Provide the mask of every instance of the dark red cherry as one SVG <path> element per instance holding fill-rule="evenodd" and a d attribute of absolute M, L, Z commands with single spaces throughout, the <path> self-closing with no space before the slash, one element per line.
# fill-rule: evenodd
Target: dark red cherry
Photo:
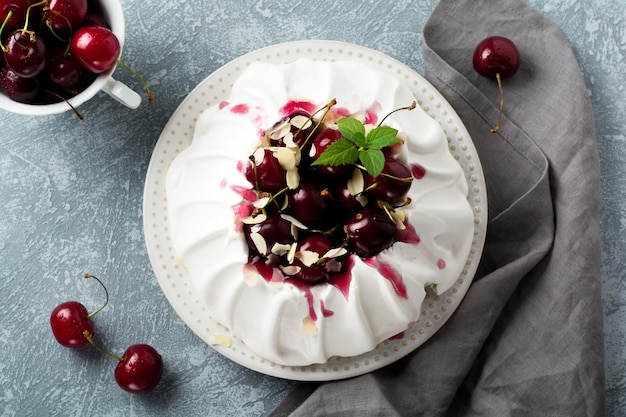
<path fill-rule="evenodd" d="M 393 244 L 396 231 L 396 225 L 386 212 L 381 209 L 374 207 L 366 207 L 347 221 L 344 227 L 348 240 L 348 248 L 357 255 L 363 258 L 368 258 L 376 255 Z"/>
<path fill-rule="evenodd" d="M 320 259 L 316 262 L 311 264 L 304 263 L 297 253 L 294 261 L 292 265 L 296 266 L 299 270 L 292 277 L 308 283 L 313 283 L 328 278 L 330 273 L 335 272 L 342 267 L 339 263 L 335 271 L 328 269 L 331 259 L 322 259 L 323 255 L 333 248 L 333 243 L 329 238 L 321 234 L 312 234 L 300 240 L 298 244 L 298 252 L 306 251 L 315 252 Z"/>
<path fill-rule="evenodd" d="M 34 77 L 41 73 L 45 67 L 46 63 L 46 47 L 42 37 L 38 34 L 34 32 L 24 32 L 20 30 L 16 30 L 9 35 L 4 54 L 6 63 L 17 75 L 23 78 L 29 78 Z"/>
<path fill-rule="evenodd" d="M 473 55 L 473 66 L 477 73 L 485 77 L 492 78 L 496 78 L 498 85 L 500 96 L 499 110 L 498 117 L 495 127 L 491 130 L 492 134 L 498 132 L 502 115 L 504 98 L 501 78 L 507 78 L 516 74 L 521 64 L 520 54 L 516 46 L 510 39 L 499 36 L 492 36 L 485 39 L 478 44 Z"/>
<path fill-rule="evenodd" d="M 45 15 L 45 22 L 52 32 L 58 35 L 69 33 L 77 29 L 86 15 L 88 8 L 87 0 L 50 0 L 47 6 L 48 10 Z"/>
<path fill-rule="evenodd" d="M 28 0 L 0 0 L 0 25 L 5 21 L 10 11 L 12 11 L 12 15 L 5 24 L 4 30 L 9 31 L 24 27 L 26 14 L 28 8 L 32 1 Z"/>
<path fill-rule="evenodd" d="M 286 171 L 282 167 L 272 151 L 265 148 L 263 159 L 259 164 L 251 160 L 245 170 L 244 174 L 246 178 L 258 191 L 262 191 L 273 194 L 287 187 L 286 178 Z"/>
<path fill-rule="evenodd" d="M 378 177 L 373 177 L 367 173 L 364 174 L 365 182 L 366 195 L 370 197 L 385 201 L 395 206 L 403 204 L 410 189 L 413 177 L 409 166 L 396 158 L 386 157 L 382 173 Z"/>
<path fill-rule="evenodd" d="M 114 372 L 115 380 L 121 388 L 130 393 L 139 394 L 150 392 L 157 386 L 162 376 L 164 366 L 162 357 L 152 346 L 145 344 L 137 344 L 129 347 L 122 356 L 122 361 L 118 362 Z"/>
<path fill-rule="evenodd" d="M 80 24 L 81 27 L 92 26 L 101 26 L 110 29 L 110 25 L 101 15 L 88 11 L 83 19 Z"/>
<path fill-rule="evenodd" d="M 121 46 L 118 39 L 110 29 L 100 26 L 86 26 L 77 30 L 72 37 L 70 46 L 72 54 L 82 67 L 94 73 L 98 74 L 110 69 L 115 65 L 121 51 Z"/>
<path fill-rule="evenodd" d="M 41 96 L 41 85 L 39 80 L 37 77 L 31 78 L 23 78 L 14 73 L 9 67 L 4 67 L 0 72 L 0 86 L 7 97 L 15 101 L 30 104 L 34 103 Z"/>
<path fill-rule="evenodd" d="M 48 62 L 45 69 L 46 80 L 54 88 L 62 90 L 71 90 L 77 88 L 80 82 L 83 72 L 82 68 L 70 53 L 66 53 L 66 48 L 58 47 L 51 50 L 48 58 Z"/>
<path fill-rule="evenodd" d="M 89 314 L 84 305 L 76 301 L 69 301 L 58 305 L 53 311 L 50 318 L 50 323 L 53 334 L 60 345 L 70 348 L 77 348 L 85 345 L 88 341 L 84 334 L 86 330 L 90 335 L 94 335 L 94 328 L 92 323 L 89 318 Z"/>
<path fill-rule="evenodd" d="M 288 191 L 288 210 L 294 217 L 307 226 L 314 229 L 333 226 L 336 221 L 336 206 L 332 200 L 324 197 L 324 189 L 321 184 L 316 181 L 310 180 L 300 182 L 300 186 L 297 189 Z"/>
<path fill-rule="evenodd" d="M 337 208 L 337 216 L 342 219 L 346 219 L 362 209 L 365 204 L 363 204 L 358 200 L 356 196 L 352 195 L 347 185 L 346 181 L 343 181 L 334 186 L 331 185 L 328 189 L 323 192 L 324 196 L 333 200 L 334 204 Z"/>
<path fill-rule="evenodd" d="M 341 133 L 337 128 L 328 127 L 316 135 L 309 152 L 312 161 L 317 160 L 324 151 L 333 143 L 342 137 Z M 314 172 L 330 178 L 337 179 L 347 176 L 352 170 L 354 166 L 348 165 L 331 166 L 329 165 L 319 165 L 310 167 Z"/>
<path fill-rule="evenodd" d="M 244 224 L 243 231 L 245 238 L 249 248 L 250 256 L 260 255 L 264 257 L 270 255 L 272 249 L 275 244 L 291 244 L 294 240 L 291 230 L 292 224 L 288 221 L 281 217 L 279 213 L 272 213 L 268 215 L 266 220 L 261 223 L 252 225 L 248 224 Z M 266 249 L 262 254 L 251 235 L 252 233 L 256 233 L 260 235 L 264 241 Z"/>
<path fill-rule="evenodd" d="M 509 38 L 498 36 L 491 36 L 480 42 L 475 49 L 473 56 L 473 65 L 475 70 L 481 75 L 490 78 L 495 78 L 498 73 L 503 79 L 513 76 L 518 71 L 521 62 L 519 52 L 515 44 Z"/>

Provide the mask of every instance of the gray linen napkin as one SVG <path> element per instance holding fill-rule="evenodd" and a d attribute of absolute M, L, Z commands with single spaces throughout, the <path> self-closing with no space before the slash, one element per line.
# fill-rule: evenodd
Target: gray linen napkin
<path fill-rule="evenodd" d="M 564 34 L 520 0 L 441 0 L 423 29 L 426 78 L 448 99 L 466 125 L 480 156 L 487 184 L 489 212 L 486 245 L 477 276 L 458 310 L 434 337 L 408 357 L 381 370 L 352 379 L 320 384 L 301 384 L 273 411 L 271 415 L 314 416 L 331 415 L 354 416 L 471 416 L 595 416 L 604 415 L 604 373 L 598 213 L 599 191 L 599 168 L 590 101 L 575 57 Z M 474 48 L 484 37 L 498 34 L 512 39 L 521 51 L 522 65 L 516 76 L 505 80 L 505 112 L 499 134 L 489 133 L 498 113 L 499 94 L 496 83 L 474 73 L 470 59 Z"/>

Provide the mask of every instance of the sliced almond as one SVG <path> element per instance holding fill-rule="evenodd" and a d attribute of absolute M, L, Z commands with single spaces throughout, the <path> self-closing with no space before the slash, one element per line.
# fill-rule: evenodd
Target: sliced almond
<path fill-rule="evenodd" d="M 243 274 L 244 282 L 249 286 L 251 287 L 257 285 L 259 281 L 259 274 L 257 270 L 253 265 L 247 264 L 245 264 L 242 272 Z"/>
<path fill-rule="evenodd" d="M 295 152 L 289 148 L 281 147 L 274 153 L 277 159 L 282 168 L 286 171 L 292 170 L 296 168 L 296 161 Z"/>
<path fill-rule="evenodd" d="M 305 130 L 312 126 L 313 122 L 312 121 L 309 117 L 302 115 L 297 115 L 290 119 L 290 124 L 299 129 Z"/>
<path fill-rule="evenodd" d="M 302 327 L 306 335 L 311 336 L 316 336 L 318 333 L 318 329 L 316 324 L 314 320 L 309 316 L 308 316 L 303 319 L 302 323 Z"/>
<path fill-rule="evenodd" d="M 261 214 L 252 215 L 244 218 L 240 221 L 245 224 L 251 224 L 249 225 L 259 224 L 263 222 L 267 219 L 267 216 L 261 213 Z"/>
<path fill-rule="evenodd" d="M 253 202 L 253 206 L 256 208 L 263 208 L 267 206 L 267 204 L 272 200 L 268 197 L 263 197 Z"/>
<path fill-rule="evenodd" d="M 333 248 L 326 252 L 322 257 L 323 258 L 334 258 L 342 256 L 346 254 L 347 253 L 347 249 L 343 247 L 336 247 L 338 248 Z"/>
<path fill-rule="evenodd" d="M 285 120 L 281 122 L 274 127 L 270 134 L 270 138 L 276 140 L 282 138 L 288 133 L 290 133 L 291 128 L 291 124 L 286 120 Z"/>
<path fill-rule="evenodd" d="M 267 252 L 267 245 L 266 241 L 263 236 L 259 233 L 250 233 L 249 236 L 252 241 L 254 244 L 257 250 L 260 254 L 265 255 Z"/>
<path fill-rule="evenodd" d="M 297 168 L 293 168 L 293 169 L 288 170 L 286 174 L 286 179 L 287 185 L 289 189 L 293 190 L 298 188 L 300 182 L 300 178 L 299 173 Z"/>
<path fill-rule="evenodd" d="M 301 261 L 305 266 L 309 267 L 319 261 L 320 257 L 318 253 L 314 251 L 309 251 L 305 250 L 303 251 L 299 251 L 295 253 L 295 257 Z"/>
<path fill-rule="evenodd" d="M 355 196 L 361 194 L 364 190 L 365 184 L 363 174 L 361 169 L 356 168 L 353 172 L 351 177 L 347 183 L 347 188 L 351 195 Z"/>
<path fill-rule="evenodd" d="M 271 249 L 271 253 L 280 256 L 287 254 L 290 250 L 292 246 L 291 244 L 285 244 L 275 243 Z"/>
<path fill-rule="evenodd" d="M 262 148 L 257 148 L 252 155 L 252 158 L 254 162 L 257 166 L 261 164 L 263 161 L 265 157 L 265 150 Z"/>
<path fill-rule="evenodd" d="M 287 255 L 287 259 L 290 264 L 293 263 L 297 249 L 297 242 L 294 242 L 290 247 L 290 249 Z"/>
<path fill-rule="evenodd" d="M 294 217 L 290 215 L 284 214 L 280 214 L 281 218 L 288 221 L 293 225 L 303 230 L 308 230 L 308 227 L 302 223 Z"/>
<path fill-rule="evenodd" d="M 301 271 L 301 267 L 294 265 L 290 265 L 286 266 L 282 266 L 281 268 L 281 271 L 286 275 L 292 276 L 297 274 Z"/>
<path fill-rule="evenodd" d="M 229 336 L 221 334 L 213 334 L 210 338 L 209 343 L 212 345 L 219 345 L 230 348 L 232 345 L 232 338 Z"/>

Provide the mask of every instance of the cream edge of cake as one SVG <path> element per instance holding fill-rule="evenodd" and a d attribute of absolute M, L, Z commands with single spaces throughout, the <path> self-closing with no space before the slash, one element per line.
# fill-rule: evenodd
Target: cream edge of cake
<path fill-rule="evenodd" d="M 392 110 L 409 105 L 415 98 L 410 89 L 397 79 L 360 63 L 348 61 L 328 62 L 303 59 L 287 64 L 252 63 L 234 83 L 228 100 L 204 111 L 197 121 L 191 145 L 173 160 L 167 172 L 166 189 L 171 238 L 176 257 L 188 272 L 211 318 L 228 329 L 226 334 L 215 334 L 211 342 L 228 346 L 235 337 L 261 357 L 281 365 L 300 366 L 325 362 L 332 356 L 350 357 L 369 352 L 381 342 L 406 330 L 419 320 L 422 303 L 429 285 L 441 295 L 453 285 L 463 270 L 473 240 L 473 213 L 467 200 L 468 188 L 462 169 L 450 154 L 444 133 L 439 124 L 419 108 L 394 113 L 384 122 L 407 136 L 402 158 L 423 168 L 424 177 L 413 181 L 409 194 L 411 202 L 404 210 L 409 223 L 419 236 L 419 244 L 398 242 L 375 257 L 365 261 L 354 255 L 349 288 L 344 289 L 328 284 L 313 285 L 306 289 L 278 280 L 271 282 L 244 269 L 248 260 L 248 248 L 243 235 L 236 225 L 233 207 L 241 202 L 241 195 L 233 190 L 252 187 L 238 168 L 258 146 L 263 133 L 283 117 L 280 110 L 291 100 L 307 100 L 320 108 L 334 98 L 338 107 L 349 113 L 375 112 L 380 119 Z M 401 278 L 402 294 L 387 273 L 380 273 L 387 265 Z"/>

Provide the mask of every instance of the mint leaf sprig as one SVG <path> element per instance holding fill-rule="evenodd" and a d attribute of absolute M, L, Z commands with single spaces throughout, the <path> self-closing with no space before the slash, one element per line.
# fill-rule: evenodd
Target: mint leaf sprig
<path fill-rule="evenodd" d="M 393 112 L 401 110 L 413 110 L 416 104 L 414 101 L 410 106 L 394 110 L 385 116 L 375 128 L 367 132 L 363 123 L 351 117 L 345 117 L 337 120 L 337 126 L 343 137 L 331 144 L 311 165 L 326 165 L 335 166 L 357 164 L 357 161 L 373 177 L 380 175 L 384 167 L 385 157 L 382 149 L 396 144 L 401 141 L 397 138 L 398 130 L 388 126 L 381 126 L 382 122 Z"/>

